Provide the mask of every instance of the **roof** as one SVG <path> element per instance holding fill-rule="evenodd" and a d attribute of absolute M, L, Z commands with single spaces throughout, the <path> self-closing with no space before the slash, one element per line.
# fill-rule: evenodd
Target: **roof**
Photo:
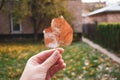
<path fill-rule="evenodd" d="M 103 8 L 99 9 L 89 13 L 86 15 L 83 16 L 90 16 L 101 13 L 106 12 L 113 12 L 120 11 L 120 5 L 116 4 L 116 5 L 107 6 Z"/>

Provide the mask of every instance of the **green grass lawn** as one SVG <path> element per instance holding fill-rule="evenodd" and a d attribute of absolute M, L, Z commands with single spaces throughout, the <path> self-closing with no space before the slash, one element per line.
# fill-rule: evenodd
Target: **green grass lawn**
<path fill-rule="evenodd" d="M 67 67 L 62 71 L 61 71 L 54 76 L 53 80 L 120 80 L 120 65 L 116 63 L 117 62 L 111 60 L 110 58 L 105 55 L 101 53 L 95 49 L 92 48 L 86 44 L 82 42 L 77 42 L 67 47 L 62 47 L 66 50 L 65 51 L 63 55 L 64 60 L 67 65 Z M 0 43 L 0 80 L 19 80 L 21 74 L 23 70 L 27 60 L 28 60 L 28 58 L 35 54 L 36 54 L 39 52 L 48 49 L 41 43 L 34 44 L 32 43 Z"/>

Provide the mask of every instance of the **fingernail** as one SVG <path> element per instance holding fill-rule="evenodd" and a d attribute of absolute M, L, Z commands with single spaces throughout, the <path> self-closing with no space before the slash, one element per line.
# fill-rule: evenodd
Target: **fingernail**
<path fill-rule="evenodd" d="M 64 51 L 64 49 L 62 48 L 55 48 L 61 53 L 65 52 Z"/>
<path fill-rule="evenodd" d="M 59 51 L 57 50 L 55 50 L 54 53 L 53 53 L 56 58 L 61 57 L 59 55 Z"/>

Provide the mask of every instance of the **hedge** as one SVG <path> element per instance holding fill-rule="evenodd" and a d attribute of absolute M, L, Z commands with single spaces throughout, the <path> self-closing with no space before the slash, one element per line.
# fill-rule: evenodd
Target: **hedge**
<path fill-rule="evenodd" d="M 113 23 L 115 24 L 111 23 L 107 24 L 109 23 L 100 23 L 102 24 L 98 24 L 97 29 L 98 34 L 97 38 L 97 42 L 108 48 L 109 48 L 115 51 L 120 51 L 120 23 Z"/>

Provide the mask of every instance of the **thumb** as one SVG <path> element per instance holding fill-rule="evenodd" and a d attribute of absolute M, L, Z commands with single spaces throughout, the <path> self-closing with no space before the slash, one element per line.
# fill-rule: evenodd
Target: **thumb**
<path fill-rule="evenodd" d="M 56 62 L 61 56 L 58 50 L 57 50 L 55 51 L 54 51 L 52 55 L 49 57 L 47 57 L 49 58 L 45 60 L 41 65 L 42 66 L 48 70 L 51 66 L 53 66 Z"/>

